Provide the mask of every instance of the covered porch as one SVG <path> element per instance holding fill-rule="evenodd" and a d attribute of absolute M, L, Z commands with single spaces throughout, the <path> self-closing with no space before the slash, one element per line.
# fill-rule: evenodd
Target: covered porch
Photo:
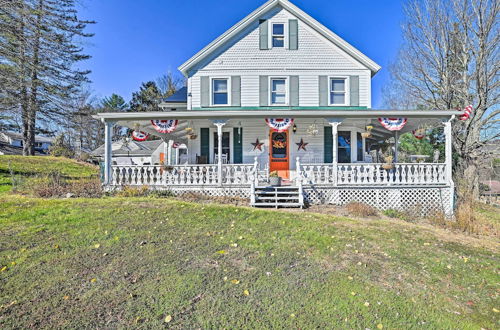
<path fill-rule="evenodd" d="M 452 196 L 453 184 L 451 171 L 452 157 L 451 141 L 452 137 L 451 120 L 457 115 L 461 115 L 460 111 L 408 111 L 363 109 L 359 110 L 243 110 L 196 111 L 192 110 L 140 113 L 105 113 L 97 115 L 105 124 L 104 184 L 111 189 L 127 186 L 149 186 L 159 189 L 176 191 L 200 191 L 218 195 L 228 194 L 251 198 L 257 187 L 269 186 L 269 174 L 274 172 L 284 179 L 284 184 L 297 187 L 307 198 L 309 189 L 315 197 L 309 199 L 315 203 L 332 203 L 335 198 L 331 194 L 332 189 L 340 191 L 372 191 L 383 189 L 433 189 L 440 192 L 444 187 Z M 161 163 L 148 165 L 122 165 L 112 164 L 111 135 L 115 124 L 156 136 L 163 140 L 168 147 Z M 444 130 L 445 144 L 445 154 L 423 162 L 400 161 L 398 141 L 401 134 L 423 127 L 440 127 Z M 281 133 L 280 144 L 276 144 L 275 131 L 266 124 L 266 118 L 294 118 L 293 124 Z M 406 118 L 407 123 L 401 130 L 393 132 L 384 128 L 379 122 L 380 117 Z M 160 133 L 152 126 L 152 120 L 177 120 L 176 130 L 166 133 Z M 380 143 L 388 140 L 393 142 L 390 150 L 392 159 L 388 163 L 380 153 Z M 171 156 L 177 152 L 175 146 L 181 143 L 187 145 L 187 153 L 182 159 Z M 372 127 L 370 138 L 363 134 L 368 126 Z M 447 201 L 449 208 L 454 201 Z"/>

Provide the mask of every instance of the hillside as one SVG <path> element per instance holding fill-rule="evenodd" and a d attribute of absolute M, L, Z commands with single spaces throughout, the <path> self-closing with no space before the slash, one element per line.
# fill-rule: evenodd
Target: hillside
<path fill-rule="evenodd" d="M 147 197 L 83 199 L 41 199 L 6 193 L 0 195 L 0 328 L 124 328 L 128 327 L 217 328 L 347 328 L 394 329 L 413 328 L 466 329 L 497 328 L 499 320 L 498 290 L 499 242 L 495 237 L 473 237 L 425 225 L 390 219 L 353 219 L 309 212 L 270 211 L 224 205 L 189 203 L 172 199 Z M 93 175 L 95 170 L 75 167 L 64 160 L 65 166 L 60 165 L 68 176 Z M 33 167 L 49 170 L 39 164 L 22 166 L 18 173 L 36 174 Z"/>

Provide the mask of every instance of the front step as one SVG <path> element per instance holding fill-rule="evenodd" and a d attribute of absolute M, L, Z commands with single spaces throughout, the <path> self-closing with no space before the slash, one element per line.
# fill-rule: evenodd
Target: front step
<path fill-rule="evenodd" d="M 254 191 L 255 200 L 251 202 L 251 206 L 258 207 L 303 207 L 303 197 L 300 195 L 301 193 L 298 187 L 290 186 L 282 186 L 276 187 L 270 186 L 268 187 L 256 187 Z"/>

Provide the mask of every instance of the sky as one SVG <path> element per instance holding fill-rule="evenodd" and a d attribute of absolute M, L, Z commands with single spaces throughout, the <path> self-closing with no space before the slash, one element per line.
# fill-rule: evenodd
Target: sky
<path fill-rule="evenodd" d="M 90 89 L 98 97 L 104 97 L 115 93 L 123 96 L 126 101 L 130 100 L 132 93 L 138 90 L 142 82 L 154 80 L 168 71 L 180 74 L 176 68 L 197 52 L 266 1 L 264 0 L 83 0 L 79 12 L 80 18 L 97 21 L 86 30 L 95 33 L 94 37 L 86 39 L 84 44 L 85 52 L 93 57 L 80 66 L 92 70 L 90 77 L 92 81 Z M 381 108 L 381 89 L 389 79 L 388 66 L 395 58 L 402 40 L 400 25 L 403 19 L 401 0 L 292 0 L 293 3 L 383 67 L 372 79 L 372 108 Z"/>

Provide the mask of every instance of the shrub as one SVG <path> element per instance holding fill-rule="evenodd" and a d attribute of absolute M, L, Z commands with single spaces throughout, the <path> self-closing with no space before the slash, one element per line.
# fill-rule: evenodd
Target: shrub
<path fill-rule="evenodd" d="M 369 205 L 363 203 L 357 202 L 349 202 L 345 207 L 348 212 L 352 215 L 360 217 L 376 216 L 378 213 L 376 209 Z"/>
<path fill-rule="evenodd" d="M 121 190 L 116 193 L 116 196 L 123 197 L 142 197 L 147 196 L 151 194 L 151 192 L 147 186 L 131 187 L 133 186 L 124 186 Z"/>
<path fill-rule="evenodd" d="M 29 194 L 42 198 L 79 197 L 86 197 L 91 198 L 103 196 L 103 190 L 101 182 L 96 178 L 88 178 L 70 181 L 64 178 L 60 172 L 56 171 L 53 171 L 46 175 L 35 177 L 25 182 L 23 192 Z"/>
<path fill-rule="evenodd" d="M 404 218 L 404 216 L 403 212 L 393 209 L 388 209 L 381 212 L 386 216 L 392 218 Z"/>

